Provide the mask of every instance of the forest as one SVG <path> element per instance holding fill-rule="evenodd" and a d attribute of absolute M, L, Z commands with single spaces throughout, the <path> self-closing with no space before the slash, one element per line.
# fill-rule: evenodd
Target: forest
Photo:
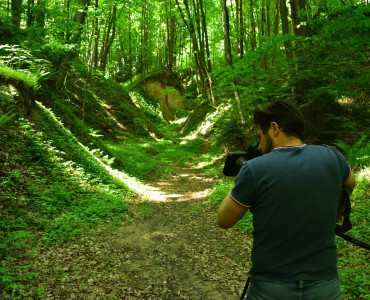
<path fill-rule="evenodd" d="M 201 299 L 220 300 L 239 299 L 251 266 L 250 259 L 253 236 L 252 214 L 248 211 L 232 230 L 224 231 L 215 224 L 217 208 L 235 180 L 222 174 L 227 154 L 232 151 L 243 151 L 259 141 L 252 120 L 253 111 L 277 100 L 287 100 L 297 104 L 305 118 L 305 144 L 329 144 L 338 149 L 351 165 L 357 184 L 351 198 L 351 228 L 346 235 L 369 246 L 370 136 L 369 67 L 370 7 L 367 0 L 127 0 L 0 0 L 0 299 Z M 370 299 L 369 250 L 364 247 L 337 236 L 338 268 L 343 299 Z"/>

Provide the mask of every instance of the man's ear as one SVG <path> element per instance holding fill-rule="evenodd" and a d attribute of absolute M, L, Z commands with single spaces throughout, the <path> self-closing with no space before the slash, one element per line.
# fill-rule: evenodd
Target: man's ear
<path fill-rule="evenodd" d="M 273 136 L 276 137 L 278 136 L 281 129 L 280 129 L 278 124 L 275 122 L 271 122 L 270 126 L 272 129 Z"/>

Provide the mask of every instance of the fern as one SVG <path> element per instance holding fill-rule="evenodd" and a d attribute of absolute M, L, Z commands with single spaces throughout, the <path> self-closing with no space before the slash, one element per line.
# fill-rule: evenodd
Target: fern
<path fill-rule="evenodd" d="M 0 117 L 0 129 L 4 127 L 16 114 L 17 113 L 13 113 L 13 110 L 1 116 Z"/>
<path fill-rule="evenodd" d="M 337 140 L 335 144 L 337 146 L 341 149 L 342 149 L 348 161 L 351 165 L 362 166 L 369 166 L 370 164 L 370 142 L 369 144 L 370 136 L 367 134 L 365 134 L 357 141 L 352 145 L 350 145 L 347 143 L 343 141 Z"/>

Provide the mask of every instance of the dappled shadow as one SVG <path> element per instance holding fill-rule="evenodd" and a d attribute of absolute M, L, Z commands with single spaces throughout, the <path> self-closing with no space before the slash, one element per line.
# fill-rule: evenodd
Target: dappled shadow
<path fill-rule="evenodd" d="M 207 200 L 207 195 L 211 192 L 214 181 L 210 176 L 196 169 L 176 168 L 176 173 L 167 178 L 160 178 L 149 185 L 144 185 L 140 194 L 145 195 L 145 199 L 138 197 L 129 205 L 128 213 L 129 219 L 113 230 L 98 228 L 100 232 L 94 237 L 88 237 L 52 251 L 39 252 L 37 256 L 45 273 L 40 280 L 51 295 L 50 299 L 60 298 L 65 299 L 149 299 L 228 300 L 239 299 L 246 280 L 246 272 L 250 266 L 249 262 L 251 242 L 250 236 L 231 230 L 222 230 L 215 224 L 216 207 Z"/>

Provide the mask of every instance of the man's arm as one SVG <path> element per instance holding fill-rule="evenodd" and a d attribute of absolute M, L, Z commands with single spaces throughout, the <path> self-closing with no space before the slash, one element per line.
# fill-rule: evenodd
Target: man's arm
<path fill-rule="evenodd" d="M 232 199 L 231 194 L 231 189 L 222 202 L 219 208 L 218 209 L 217 219 L 217 223 L 221 228 L 226 229 L 233 227 L 243 216 L 249 208 L 250 207 L 247 207 L 243 206 Z"/>
<path fill-rule="evenodd" d="M 349 196 L 350 195 L 351 195 L 355 187 L 356 183 L 355 178 L 352 172 L 351 172 L 349 177 L 346 182 L 343 183 L 343 187 L 347 190 Z"/>

